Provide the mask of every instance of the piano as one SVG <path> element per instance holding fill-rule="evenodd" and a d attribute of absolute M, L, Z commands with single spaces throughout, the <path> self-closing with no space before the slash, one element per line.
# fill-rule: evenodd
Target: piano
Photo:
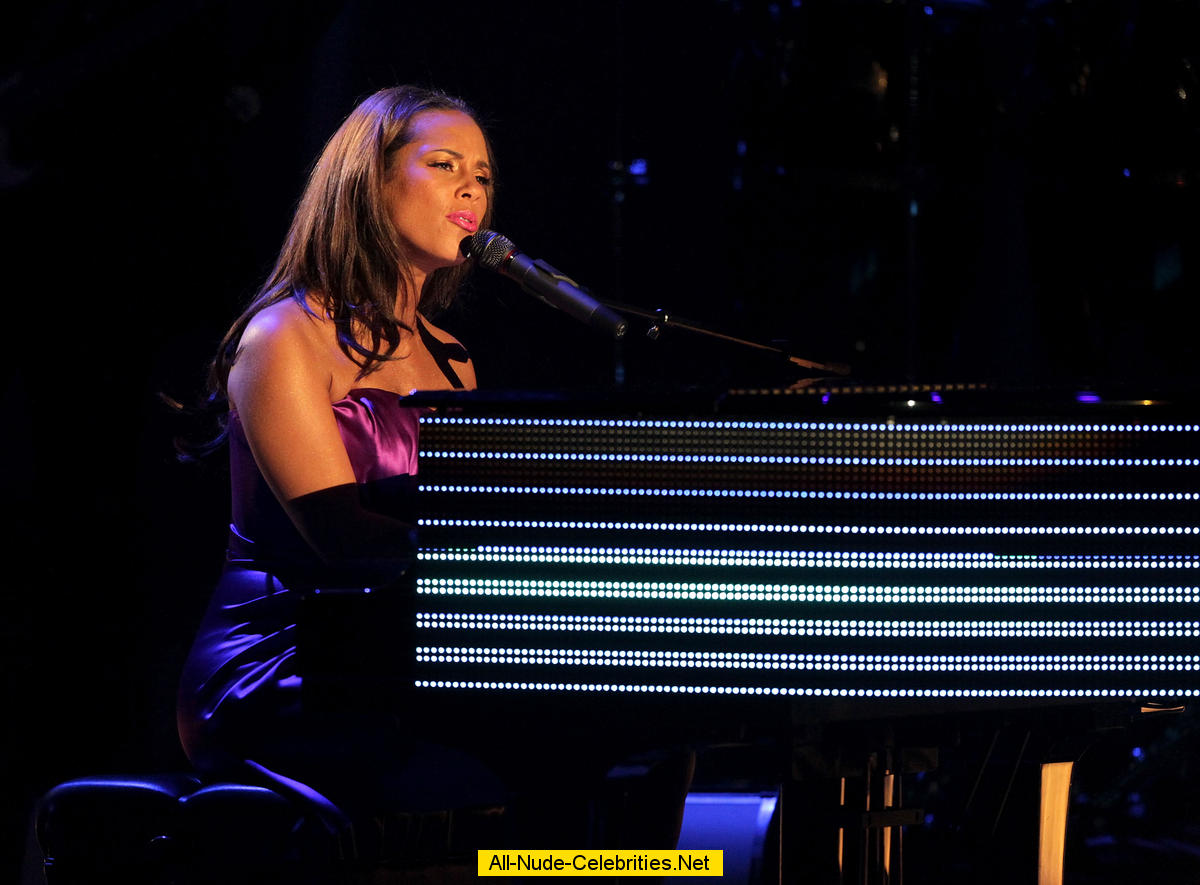
<path fill-rule="evenodd" d="M 901 881 L 901 827 L 923 821 L 899 794 L 900 776 L 935 769 L 938 749 L 962 739 L 964 723 L 1022 722 L 1024 763 L 1036 756 L 1041 778 L 1034 839 L 1039 883 L 1060 882 L 1070 764 L 1096 731 L 1188 705 L 1200 694 L 1200 405 L 1188 394 L 1005 389 L 973 384 L 812 386 L 793 390 L 692 391 L 631 395 L 477 392 L 422 396 L 419 538 L 412 676 L 418 695 L 490 709 L 568 710 L 597 729 L 619 722 L 650 737 L 675 730 L 719 745 L 766 736 L 781 750 L 783 780 L 794 786 L 817 772 L 832 777 L 841 811 L 833 881 Z M 813 819 L 794 813 L 783 845 L 802 843 Z"/>

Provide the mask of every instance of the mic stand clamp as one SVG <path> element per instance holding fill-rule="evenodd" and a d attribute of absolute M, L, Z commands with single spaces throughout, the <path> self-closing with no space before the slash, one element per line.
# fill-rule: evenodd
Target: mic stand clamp
<path fill-rule="evenodd" d="M 844 376 L 850 374 L 850 367 L 842 363 L 822 363 L 791 355 L 781 348 L 739 338 L 704 327 L 692 321 L 675 317 L 668 311 L 660 308 L 654 311 L 650 311 L 627 304 L 604 302 L 606 306 L 623 314 L 631 314 L 652 320 L 646 332 L 646 337 L 655 342 L 666 328 L 677 328 L 758 350 L 776 353 L 782 356 L 789 362 L 805 368 Z"/>

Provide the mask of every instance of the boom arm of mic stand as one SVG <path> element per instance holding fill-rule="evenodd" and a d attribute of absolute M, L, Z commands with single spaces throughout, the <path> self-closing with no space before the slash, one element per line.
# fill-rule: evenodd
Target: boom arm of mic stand
<path fill-rule="evenodd" d="M 621 313 L 639 316 L 655 321 L 646 334 L 653 340 L 657 338 L 662 328 L 667 327 L 678 328 L 751 348 L 780 354 L 793 364 L 807 368 L 842 375 L 848 375 L 851 367 L 842 363 L 820 363 L 792 355 L 777 347 L 739 338 L 704 327 L 692 321 L 676 317 L 664 310 L 649 311 L 632 305 L 610 302 L 603 302 L 606 306 Z"/>

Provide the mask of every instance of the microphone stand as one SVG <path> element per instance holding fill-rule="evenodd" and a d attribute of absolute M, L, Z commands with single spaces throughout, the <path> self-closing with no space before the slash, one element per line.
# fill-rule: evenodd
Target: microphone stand
<path fill-rule="evenodd" d="M 789 362 L 805 368 L 844 376 L 850 374 L 850 367 L 842 363 L 820 363 L 789 354 L 784 350 L 774 346 L 739 338 L 707 328 L 693 321 L 674 316 L 669 311 L 662 309 L 651 311 L 631 305 L 605 300 L 604 305 L 619 313 L 636 315 L 654 321 L 645 334 L 651 340 L 656 340 L 664 328 L 677 328 L 755 349 L 779 354 Z"/>

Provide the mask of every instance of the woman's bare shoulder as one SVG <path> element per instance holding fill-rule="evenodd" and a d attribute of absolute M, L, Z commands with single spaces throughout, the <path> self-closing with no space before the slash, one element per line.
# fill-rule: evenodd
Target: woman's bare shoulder
<path fill-rule="evenodd" d="M 334 368 L 330 348 L 335 335 L 331 322 L 320 315 L 312 313 L 300 302 L 289 298 L 262 309 L 248 323 L 242 335 L 230 374 L 229 385 L 231 397 L 237 403 L 244 398 L 250 386 L 283 389 L 302 384 L 329 388 Z"/>
<path fill-rule="evenodd" d="M 310 306 L 308 308 L 295 299 L 289 298 L 263 308 L 248 323 L 241 339 L 240 349 L 251 348 L 257 349 L 296 346 L 322 346 L 334 335 L 333 324 Z"/>

